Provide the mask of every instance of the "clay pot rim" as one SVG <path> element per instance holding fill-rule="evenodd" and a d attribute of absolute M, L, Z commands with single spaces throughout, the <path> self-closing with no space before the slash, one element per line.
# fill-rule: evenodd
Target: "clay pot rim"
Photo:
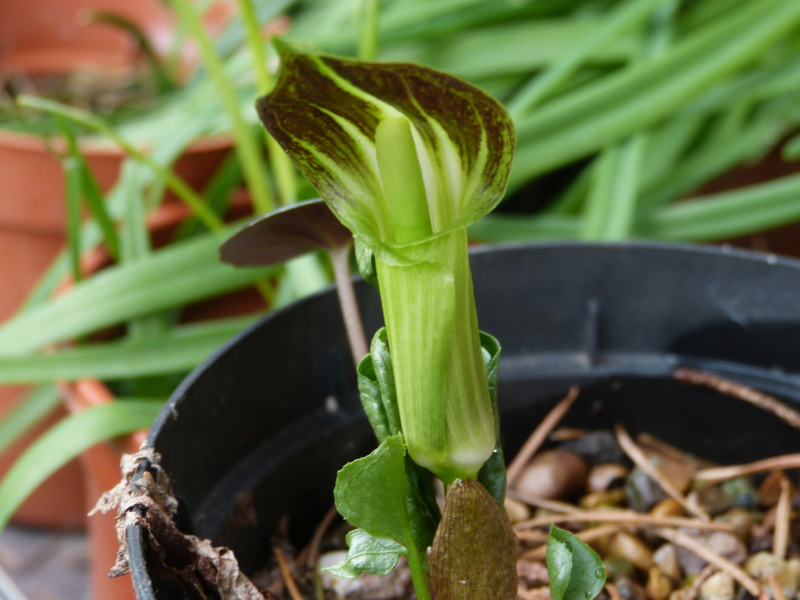
<path fill-rule="evenodd" d="M 20 151 L 47 153 L 51 151 L 41 136 L 36 134 L 0 129 L 0 146 Z M 89 157 L 124 157 L 127 153 L 109 140 L 90 138 L 81 138 L 79 142 L 82 152 Z M 188 146 L 185 153 L 200 153 L 218 150 L 233 146 L 232 136 L 228 133 L 220 133 L 201 137 Z M 54 137 L 52 145 L 60 151 L 66 147 L 61 137 Z"/>

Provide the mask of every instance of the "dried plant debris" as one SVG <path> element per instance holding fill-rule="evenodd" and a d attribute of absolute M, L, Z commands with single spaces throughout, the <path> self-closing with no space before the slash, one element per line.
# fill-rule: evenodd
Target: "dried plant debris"
<path fill-rule="evenodd" d="M 124 456 L 122 464 L 124 479 L 114 490 L 103 495 L 96 509 L 104 513 L 117 507 L 117 530 L 120 546 L 116 564 L 109 575 L 113 577 L 131 572 L 127 536 L 128 526 L 138 526 L 145 536 L 145 550 L 149 573 L 159 584 L 160 590 L 169 591 L 170 597 L 203 600 L 264 600 L 265 596 L 240 571 L 234 553 L 227 548 L 213 546 L 211 542 L 180 532 L 172 519 L 177 509 L 177 504 L 167 477 L 159 466 L 160 458 L 151 448 L 134 455 Z M 132 481 L 133 476 L 142 460 L 147 460 L 151 468 L 139 480 Z"/>
<path fill-rule="evenodd" d="M 720 467 L 643 432 L 632 438 L 621 425 L 614 431 L 552 430 L 567 413 L 578 392 L 573 389 L 544 425 L 537 428 L 522 460 L 515 460 L 514 476 L 505 501 L 505 509 L 517 539 L 517 590 L 501 590 L 496 597 L 526 600 L 552 600 L 545 559 L 549 531 L 553 523 L 573 533 L 593 548 L 602 560 L 607 579 L 599 600 L 800 600 L 800 504 L 795 475 L 788 470 L 800 468 L 799 455 L 766 458 L 751 464 Z M 353 529 L 330 511 L 321 522 L 310 544 L 297 554 L 288 542 L 285 523 L 276 537 L 273 559 L 250 582 L 239 570 L 232 552 L 178 531 L 171 518 L 177 507 L 169 483 L 151 449 L 123 459 L 124 481 L 100 501 L 97 510 L 106 511 L 118 505 L 118 532 L 122 546 L 114 575 L 129 570 L 125 534 L 126 526 L 138 523 L 146 533 L 148 569 L 163 585 L 174 586 L 175 597 L 255 600 L 414 600 L 408 563 L 402 558 L 390 574 L 342 579 L 320 569 L 340 562 L 345 554 L 345 536 Z M 445 586 L 451 558 L 438 556 L 435 541 L 430 556 L 432 577 Z M 754 395 L 715 377 L 714 388 L 748 401 Z M 462 509 L 465 487 L 448 492 L 451 512 Z M 142 458 L 153 466 L 138 482 L 129 483 Z M 773 400 L 761 406 L 777 415 L 790 414 Z M 452 533 L 459 523 L 449 518 L 447 529 L 436 536 Z M 708 385 L 709 379 L 693 376 L 691 383 Z M 490 497 L 482 508 L 500 509 Z"/>

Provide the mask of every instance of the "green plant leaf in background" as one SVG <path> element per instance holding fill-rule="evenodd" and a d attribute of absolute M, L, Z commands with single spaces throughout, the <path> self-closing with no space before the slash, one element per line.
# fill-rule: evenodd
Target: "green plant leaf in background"
<path fill-rule="evenodd" d="M 64 341 L 164 309 L 172 308 L 247 286 L 271 273 L 278 273 L 278 268 L 239 270 L 219 262 L 217 253 L 220 243 L 236 229 L 238 225 L 232 225 L 217 234 L 207 233 L 169 246 L 143 260 L 128 264 L 111 267 L 74 287 L 69 294 L 50 302 L 38 305 L 18 314 L 0 328 L 0 355 L 16 356 L 32 352 L 48 344 Z"/>
<path fill-rule="evenodd" d="M 546 564 L 549 577 L 552 600 L 593 600 L 603 588 L 606 578 L 605 568 L 599 556 L 575 535 L 552 524 L 547 541 L 547 553 Z"/>
<path fill-rule="evenodd" d="M 54 353 L 4 357 L 0 356 L 0 385 L 11 384 L 46 383 L 56 380 L 72 381 L 88 377 L 111 381 L 117 381 L 132 378 L 179 373 L 188 373 L 237 333 L 256 322 L 257 316 L 215 320 L 207 323 L 174 326 L 157 337 L 135 340 L 127 339 L 62 349 Z"/>
<path fill-rule="evenodd" d="M 66 417 L 31 444 L 6 474 L 0 485 L 0 529 L 4 528 L 10 518 L 19 506 L 41 483 L 62 466 L 97 443 L 142 429 L 149 429 L 162 407 L 163 401 L 132 399 L 118 399 L 117 401 Z"/>
<path fill-rule="evenodd" d="M 0 454 L 34 426 L 50 414 L 60 403 L 60 392 L 52 385 L 44 385 L 34 389 L 22 397 L 10 411 L 6 413 L 0 423 Z"/>

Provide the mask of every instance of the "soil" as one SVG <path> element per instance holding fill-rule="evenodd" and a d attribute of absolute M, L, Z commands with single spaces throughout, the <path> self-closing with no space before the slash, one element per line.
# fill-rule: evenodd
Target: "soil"
<path fill-rule="evenodd" d="M 798 505 L 798 491 L 786 475 L 785 469 L 800 467 L 797 454 L 724 469 L 644 433 L 633 440 L 620 425 L 614 431 L 552 428 L 566 413 L 578 394 L 571 394 L 550 413 L 558 417 L 537 430 L 515 460 L 509 466 L 510 483 L 505 505 L 518 539 L 518 599 L 523 600 L 551 600 L 544 551 L 549 527 L 552 522 L 581 536 L 603 558 L 608 578 L 598 600 L 741 600 L 752 597 L 792 600 L 800 587 L 800 523 L 792 522 Z M 274 540 L 276 557 L 251 579 L 266 599 L 299 600 L 411 600 L 414 596 L 407 565 L 401 563 L 393 573 L 383 577 L 364 575 L 354 580 L 341 580 L 313 569 L 315 564 L 336 564 L 346 553 L 345 535 L 351 528 L 332 512 L 321 523 L 314 541 L 299 552 L 288 543 L 290 522 L 286 518 Z M 680 370 L 674 377 L 691 385 L 703 385 L 755 405 L 798 427 L 800 413 L 757 391 L 709 374 Z"/>

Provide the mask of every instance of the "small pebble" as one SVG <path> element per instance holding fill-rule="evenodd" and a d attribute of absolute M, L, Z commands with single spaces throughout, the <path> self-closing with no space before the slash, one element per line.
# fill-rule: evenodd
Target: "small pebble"
<path fill-rule="evenodd" d="M 655 482 L 643 471 L 637 467 L 630 471 L 625 481 L 624 487 L 629 507 L 638 512 L 647 512 L 657 503 L 663 500 L 667 497 L 665 493 L 659 485 Z"/>
<path fill-rule="evenodd" d="M 579 506 L 585 510 L 591 510 L 605 508 L 614 508 L 619 506 L 626 498 L 625 491 L 621 488 L 612 489 L 612 490 L 590 493 L 580 499 Z"/>
<path fill-rule="evenodd" d="M 531 512 L 528 506 L 525 504 L 508 496 L 506 496 L 504 500 L 504 506 L 512 525 L 526 520 L 531 517 Z"/>
<path fill-rule="evenodd" d="M 681 581 L 683 577 L 676 548 L 672 543 L 665 543 L 656 550 L 653 555 L 653 564 L 658 567 L 660 571 L 668 576 L 676 583 Z"/>
<path fill-rule="evenodd" d="M 646 572 L 653 564 L 653 554 L 649 547 L 636 537 L 626 532 L 620 532 L 613 538 L 608 551 L 611 554 L 622 557 L 628 560 L 639 569 Z"/>
<path fill-rule="evenodd" d="M 614 580 L 614 582 L 621 596 L 622 600 L 647 600 L 647 597 L 644 588 L 638 583 L 628 576 L 621 576 Z"/>
<path fill-rule="evenodd" d="M 729 494 L 719 486 L 713 485 L 707 485 L 698 488 L 689 493 L 687 500 L 693 505 L 698 506 L 711 515 L 717 515 L 727 510 L 732 507 L 733 503 Z"/>
<path fill-rule="evenodd" d="M 607 579 L 612 582 L 621 576 L 635 576 L 635 566 L 628 560 L 620 556 L 612 555 L 607 555 L 603 560 L 603 562 L 607 572 Z"/>
<path fill-rule="evenodd" d="M 697 541 L 711 550 L 737 565 L 743 563 L 748 554 L 745 546 L 734 534 L 725 532 L 706 532 L 691 534 Z M 681 568 L 686 576 L 698 575 L 707 564 L 707 562 L 690 551 L 677 546 L 676 550 Z"/>
<path fill-rule="evenodd" d="M 587 482 L 587 492 L 592 493 L 605 492 L 618 483 L 621 484 L 628 473 L 628 469 L 617 463 L 601 463 L 592 467 L 589 472 Z"/>
<path fill-rule="evenodd" d="M 724 571 L 719 571 L 710 576 L 706 581 L 701 584 L 698 595 L 700 600 L 733 600 L 735 593 L 735 582 L 732 576 L 728 573 Z"/>
<path fill-rule="evenodd" d="M 721 483 L 720 486 L 730 497 L 734 506 L 746 509 L 755 509 L 758 504 L 758 492 L 747 478 L 739 477 Z"/>
<path fill-rule="evenodd" d="M 674 584 L 671 578 L 667 575 L 661 572 L 657 566 L 653 566 L 648 571 L 648 576 L 645 588 L 647 595 L 650 600 L 667 600 L 674 588 Z"/>
<path fill-rule="evenodd" d="M 585 461 L 575 453 L 563 450 L 550 450 L 539 454 L 532 459 L 520 476 L 516 484 L 516 488 L 521 494 L 548 499 L 565 499 L 584 488 L 588 471 Z"/>
<path fill-rule="evenodd" d="M 761 507 L 770 507 L 777 504 L 781 491 L 781 480 L 786 477 L 784 471 L 775 471 L 765 477 L 758 489 L 758 502 Z"/>
<path fill-rule="evenodd" d="M 673 460 L 666 460 L 660 457 L 651 457 L 650 461 L 664 478 L 668 480 L 680 493 L 684 493 L 689 490 L 694 474 L 694 469 L 688 464 L 684 462 Z"/>
<path fill-rule="evenodd" d="M 795 597 L 798 589 L 798 580 L 794 565 L 789 566 L 788 562 L 774 555 L 770 552 L 765 551 L 756 553 L 748 559 L 744 566 L 744 570 L 750 575 L 761 580 L 765 585 L 769 586 L 769 575 L 775 575 L 782 589 L 785 598 L 790 599 Z"/>
<path fill-rule="evenodd" d="M 733 533 L 743 542 L 747 542 L 749 538 L 753 523 L 753 515 L 748 511 L 738 507 L 733 507 L 718 517 L 717 521 L 730 524 L 733 528 Z"/>
<path fill-rule="evenodd" d="M 613 433 L 607 430 L 589 432 L 578 440 L 567 442 L 561 445 L 562 449 L 571 451 L 583 457 L 589 465 L 595 465 L 603 463 L 618 463 L 622 464 L 629 463 L 629 460 L 619 446 Z"/>
<path fill-rule="evenodd" d="M 685 510 L 681 504 L 676 500 L 672 498 L 666 498 L 655 505 L 649 512 L 652 516 L 664 518 L 667 517 L 680 517 L 685 516 Z"/>

